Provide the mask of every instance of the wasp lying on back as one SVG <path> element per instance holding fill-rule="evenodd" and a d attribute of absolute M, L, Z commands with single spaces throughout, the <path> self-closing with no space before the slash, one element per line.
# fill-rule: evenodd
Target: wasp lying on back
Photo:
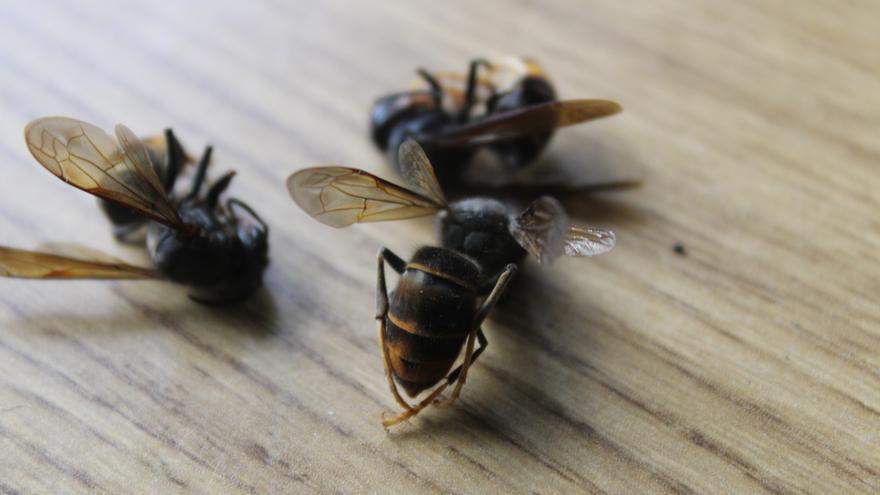
<path fill-rule="evenodd" d="M 561 255 L 590 257 L 613 249 L 615 237 L 610 230 L 572 226 L 562 206 L 553 198 L 541 197 L 519 214 L 509 206 L 489 198 L 475 198 L 448 203 L 425 153 L 414 140 L 406 140 L 399 149 L 400 170 L 410 189 L 390 183 L 361 170 L 344 167 L 321 167 L 302 170 L 288 178 L 288 189 L 294 201 L 313 218 L 332 227 L 343 227 L 355 223 L 412 218 L 442 212 L 437 219 L 442 247 L 419 248 L 408 263 L 385 247 L 379 251 L 377 279 L 377 318 L 386 374 L 392 394 L 405 411 L 382 422 L 386 428 L 408 419 L 433 403 L 449 385 L 456 385 L 446 404 L 451 404 L 458 398 L 469 368 L 488 343 L 480 327 L 489 312 L 504 292 L 519 263 L 528 252 L 544 264 Z M 386 263 L 402 276 L 389 299 L 386 289 L 384 267 Z M 398 391 L 398 383 L 411 398 L 441 381 L 440 385 L 418 404 L 410 406 Z M 449 372 L 464 345 L 464 364 Z"/>
<path fill-rule="evenodd" d="M 453 72 L 431 73 L 421 68 L 418 72 L 425 83 L 412 90 L 391 94 L 377 99 L 371 111 L 371 136 L 375 145 L 389 156 L 389 160 L 399 169 L 397 150 L 404 141 L 412 138 L 423 147 L 432 161 L 442 183 L 456 179 L 481 147 L 487 148 L 509 169 L 514 170 L 532 163 L 549 143 L 555 129 L 615 114 L 622 110 L 620 105 L 612 101 L 596 99 L 557 100 L 555 89 L 543 69 L 533 60 L 520 57 L 503 57 L 496 60 L 477 59 L 471 62 L 468 74 L 464 76 Z"/>
<path fill-rule="evenodd" d="M 250 207 L 238 199 L 228 199 L 224 204 L 219 201 L 235 174 L 230 171 L 211 185 L 205 194 L 201 193 L 212 149 L 207 148 L 199 163 L 190 193 L 179 199 L 172 198 L 173 188 L 183 156 L 172 132 L 168 132 L 166 141 L 168 161 L 163 182 L 152 162 L 148 148 L 125 125 L 116 126 L 116 140 L 94 125 L 66 117 L 48 117 L 33 121 L 25 127 L 25 137 L 29 150 L 36 160 L 54 175 L 66 182 L 132 213 L 116 225 L 137 223 L 139 217 L 148 218 L 147 248 L 156 269 L 129 265 L 86 248 L 66 247 L 63 253 L 29 251 L 0 246 L 0 276 L 23 278 L 56 279 L 164 279 L 191 286 L 190 297 L 199 302 L 213 304 L 233 302 L 245 298 L 261 287 L 263 272 L 268 263 L 268 227 Z"/>

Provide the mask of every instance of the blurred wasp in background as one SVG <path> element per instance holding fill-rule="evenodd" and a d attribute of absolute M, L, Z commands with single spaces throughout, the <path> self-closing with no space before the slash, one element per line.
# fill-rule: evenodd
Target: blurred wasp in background
<path fill-rule="evenodd" d="M 448 203 L 430 162 L 423 149 L 411 138 L 399 146 L 400 171 L 409 188 L 398 186 L 359 169 L 343 167 L 321 167 L 302 170 L 289 177 L 287 184 L 293 200 L 312 217 L 327 225 L 341 228 L 355 223 L 404 219 L 439 213 L 438 232 L 442 247 L 421 247 L 408 262 L 384 247 L 378 254 L 376 315 L 386 376 L 393 396 L 405 411 L 382 422 L 386 428 L 408 419 L 433 403 L 441 403 L 438 397 L 449 385 L 456 384 L 452 394 L 443 404 L 452 404 L 459 396 L 470 366 L 488 345 L 480 325 L 504 292 L 519 263 L 528 252 L 544 264 L 561 255 L 592 256 L 610 251 L 616 242 L 613 232 L 603 229 L 572 226 L 561 203 L 550 197 L 539 198 L 521 212 L 492 199 L 476 198 Z M 386 262 L 401 276 L 395 291 L 387 295 L 384 268 Z M 398 383 L 410 398 L 442 381 L 427 397 L 416 405 L 409 404 L 398 392 Z M 464 345 L 464 363 L 450 372 Z"/>
<path fill-rule="evenodd" d="M 0 276 L 45 279 L 164 279 L 191 286 L 190 297 L 199 303 L 214 304 L 233 302 L 246 297 L 262 286 L 262 274 L 268 263 L 268 227 L 250 207 L 238 199 L 228 199 L 223 205 L 219 200 L 234 176 L 234 172 L 227 173 L 209 187 L 206 193 L 201 193 L 211 152 L 210 146 L 200 160 L 190 192 L 179 200 L 171 199 L 176 173 L 166 173 L 166 181 L 162 182 L 153 164 L 147 146 L 122 124 L 116 126 L 116 139 L 92 124 L 65 117 L 47 117 L 30 122 L 25 129 L 25 137 L 29 150 L 36 160 L 54 175 L 68 183 L 113 204 L 149 218 L 146 248 L 156 268 L 138 267 L 121 262 L 87 248 L 68 246 L 58 253 L 29 251 L 0 246 Z M 168 151 L 174 153 L 173 135 L 169 131 Z"/>
<path fill-rule="evenodd" d="M 371 136 L 375 146 L 389 155 L 389 159 L 400 172 L 401 165 L 397 160 L 397 150 L 406 139 L 413 139 L 423 147 L 431 159 L 443 183 L 458 178 L 480 148 L 486 147 L 511 171 L 532 163 L 549 143 L 555 129 L 615 114 L 623 109 L 613 101 L 595 99 L 557 100 L 555 89 L 543 69 L 533 60 L 520 57 L 504 57 L 494 61 L 479 59 L 473 60 L 466 76 L 449 72 L 430 73 L 422 68 L 418 72 L 425 84 L 412 90 L 380 97 L 374 104 L 371 113 Z"/>

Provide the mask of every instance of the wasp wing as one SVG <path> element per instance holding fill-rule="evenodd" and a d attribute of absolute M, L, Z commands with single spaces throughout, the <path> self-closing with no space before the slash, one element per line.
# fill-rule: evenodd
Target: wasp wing
<path fill-rule="evenodd" d="M 154 269 L 135 266 L 117 261 L 111 261 L 108 256 L 102 254 L 101 259 L 80 259 L 54 254 L 23 250 L 0 246 L 0 276 L 16 278 L 49 279 L 149 279 L 162 278 Z"/>
<path fill-rule="evenodd" d="M 315 219 L 327 225 L 335 227 L 344 227 L 354 223 L 405 219 L 433 214 L 445 205 L 409 190 L 386 181 L 364 171 L 346 167 L 335 167 L 331 166 L 305 169 L 291 175 L 287 181 L 288 190 L 294 202 Z"/>
<path fill-rule="evenodd" d="M 160 179 L 153 166 L 146 144 L 140 139 L 127 127 L 122 124 L 118 124 L 115 128 L 116 137 L 124 155 L 128 157 L 137 170 L 138 174 L 148 183 L 150 189 L 164 193 L 165 189 Z"/>
<path fill-rule="evenodd" d="M 47 117 L 33 121 L 25 127 L 25 137 L 29 150 L 36 160 L 53 174 L 71 185 L 102 198 L 133 209 L 155 220 L 176 228 L 183 228 L 183 224 L 179 217 L 151 163 L 145 145 L 130 130 L 120 125 L 116 130 L 119 143 L 98 127 L 78 120 L 64 117 Z"/>
<path fill-rule="evenodd" d="M 441 205 L 446 205 L 446 199 L 429 159 L 420 145 L 412 139 L 408 139 L 400 145 L 398 152 L 398 161 L 401 173 L 406 183 L 415 189 L 421 195 Z"/>
<path fill-rule="evenodd" d="M 556 199 L 548 196 L 543 196 L 529 205 L 521 214 L 511 220 L 509 230 L 514 239 L 529 253 L 535 257 L 540 263 L 550 263 L 565 252 L 565 240 L 570 227 L 569 220 L 564 208 Z"/>
<path fill-rule="evenodd" d="M 34 251 L 61 257 L 98 262 L 109 264 L 127 264 L 125 261 L 108 254 L 98 249 L 75 243 L 65 242 L 46 242 L 35 246 Z"/>
<path fill-rule="evenodd" d="M 538 104 L 485 117 L 457 126 L 453 126 L 442 132 L 420 136 L 417 140 L 425 145 L 442 147 L 484 143 L 522 135 L 545 133 L 557 128 L 576 124 L 615 114 L 621 111 L 622 107 L 613 101 L 603 100 L 567 100 Z"/>
<path fill-rule="evenodd" d="M 594 256 L 609 252 L 613 249 L 616 243 L 616 237 L 614 232 L 606 229 L 575 226 L 570 227 L 565 239 L 564 249 L 565 255 L 573 257 L 590 256 Z"/>

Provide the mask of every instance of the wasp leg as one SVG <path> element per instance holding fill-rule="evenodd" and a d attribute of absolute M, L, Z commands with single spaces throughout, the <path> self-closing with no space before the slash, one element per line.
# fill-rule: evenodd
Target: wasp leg
<path fill-rule="evenodd" d="M 467 345 L 463 364 L 450 373 L 447 378 L 447 384 L 457 383 L 451 396 L 447 400 L 437 402 L 437 404 L 446 407 L 450 406 L 457 400 L 466 381 L 470 366 L 489 344 L 482 331 L 481 326 L 490 311 L 497 303 L 505 291 L 510 281 L 517 271 L 516 265 L 508 264 L 498 278 L 494 288 L 481 306 L 475 318 L 474 326 L 468 337 Z M 480 340 L 480 348 L 474 353 L 474 336 Z"/>
<path fill-rule="evenodd" d="M 220 196 L 229 186 L 236 173 L 235 171 L 229 171 L 214 183 L 211 186 L 205 196 L 204 202 L 212 212 L 215 209 L 219 201 Z"/>
<path fill-rule="evenodd" d="M 236 215 L 233 206 L 238 207 L 244 210 L 257 222 L 264 233 L 268 234 L 269 228 L 265 221 L 246 203 L 236 198 L 229 198 L 226 202 L 226 208 L 237 222 L 240 217 Z"/>
<path fill-rule="evenodd" d="M 402 274 L 406 268 L 406 261 L 401 258 L 394 253 L 390 250 L 386 248 L 381 248 L 379 252 L 380 264 L 382 260 L 387 261 L 391 266 L 398 274 Z"/>
<path fill-rule="evenodd" d="M 206 175 L 207 168 L 210 163 L 213 148 L 211 146 L 207 146 L 197 166 L 195 178 L 193 180 L 192 187 L 190 192 L 186 199 L 197 198 Z"/>
<path fill-rule="evenodd" d="M 390 357 L 387 349 L 385 337 L 385 316 L 377 317 L 378 330 L 380 337 L 380 343 L 382 350 L 384 371 L 392 394 L 399 405 L 408 411 L 412 410 L 414 407 L 407 403 L 400 394 L 391 372 L 391 368 Z"/>
<path fill-rule="evenodd" d="M 462 382 L 458 382 L 452 396 L 448 399 L 444 401 L 437 399 L 442 392 L 451 384 L 456 382 L 465 365 L 463 364 L 458 367 L 448 375 L 447 381 L 438 386 L 430 395 L 414 407 L 408 407 L 406 411 L 395 416 L 383 420 L 383 427 L 387 429 L 401 422 L 408 420 L 430 405 L 445 407 L 453 404 L 458 397 L 460 393 Z M 486 347 L 488 343 L 481 329 L 478 328 L 477 332 L 469 334 L 468 341 L 468 348 L 466 356 L 466 362 L 473 363 Z M 481 346 L 473 353 L 473 339 L 475 334 Z"/>
<path fill-rule="evenodd" d="M 484 59 L 478 59 L 471 60 L 464 103 L 459 113 L 458 118 L 459 122 L 465 122 L 469 119 L 471 110 L 475 102 L 476 92 L 476 88 L 478 80 L 477 72 L 480 65 L 491 68 L 489 62 Z"/>
<path fill-rule="evenodd" d="M 442 87 L 435 77 L 426 70 L 422 68 L 417 69 L 417 74 L 425 80 L 431 89 L 430 91 L 434 101 L 435 105 L 438 110 L 442 109 L 442 100 L 443 92 Z"/>
<path fill-rule="evenodd" d="M 405 411 L 393 417 L 383 419 L 383 426 L 386 430 L 399 423 L 407 420 L 418 414 L 423 409 L 433 404 L 435 400 L 447 387 L 449 383 L 442 383 L 427 397 L 414 407 L 410 407 Z"/>
<path fill-rule="evenodd" d="M 399 273 L 403 272 L 405 268 L 405 262 L 395 254 L 386 248 L 381 248 L 377 255 L 377 281 L 376 304 L 376 317 L 380 342 L 383 358 L 383 365 L 385 374 L 392 394 L 399 405 L 408 411 L 414 409 L 411 405 L 407 403 L 399 393 L 398 389 L 391 372 L 391 368 L 390 357 L 387 349 L 385 335 L 385 324 L 388 311 L 388 299 L 384 268 L 386 259 L 393 269 Z"/>
<path fill-rule="evenodd" d="M 498 277 L 494 287 L 481 306 L 476 315 L 474 323 L 474 328 L 479 328 L 485 319 L 504 293 L 509 283 L 518 270 L 516 264 L 508 264 L 503 271 Z"/>
<path fill-rule="evenodd" d="M 466 373 L 470 366 L 474 364 L 477 359 L 484 351 L 488 345 L 488 341 L 480 327 L 476 331 L 469 334 L 465 358 L 465 362 L 460 365 L 447 376 L 447 385 L 456 384 L 450 397 L 444 400 L 439 399 L 435 400 L 434 404 L 439 407 L 450 407 L 459 398 L 461 391 L 466 380 Z M 473 340 L 474 334 L 480 346 L 473 352 Z M 458 379 L 461 375 L 461 380 Z"/>

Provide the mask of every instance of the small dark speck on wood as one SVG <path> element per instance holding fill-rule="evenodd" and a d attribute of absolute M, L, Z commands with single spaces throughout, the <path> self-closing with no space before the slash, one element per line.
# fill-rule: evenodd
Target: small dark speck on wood
<path fill-rule="evenodd" d="M 686 255 L 686 249 L 683 243 L 681 242 L 675 242 L 672 247 L 674 252 L 679 255 L 683 256 Z"/>

